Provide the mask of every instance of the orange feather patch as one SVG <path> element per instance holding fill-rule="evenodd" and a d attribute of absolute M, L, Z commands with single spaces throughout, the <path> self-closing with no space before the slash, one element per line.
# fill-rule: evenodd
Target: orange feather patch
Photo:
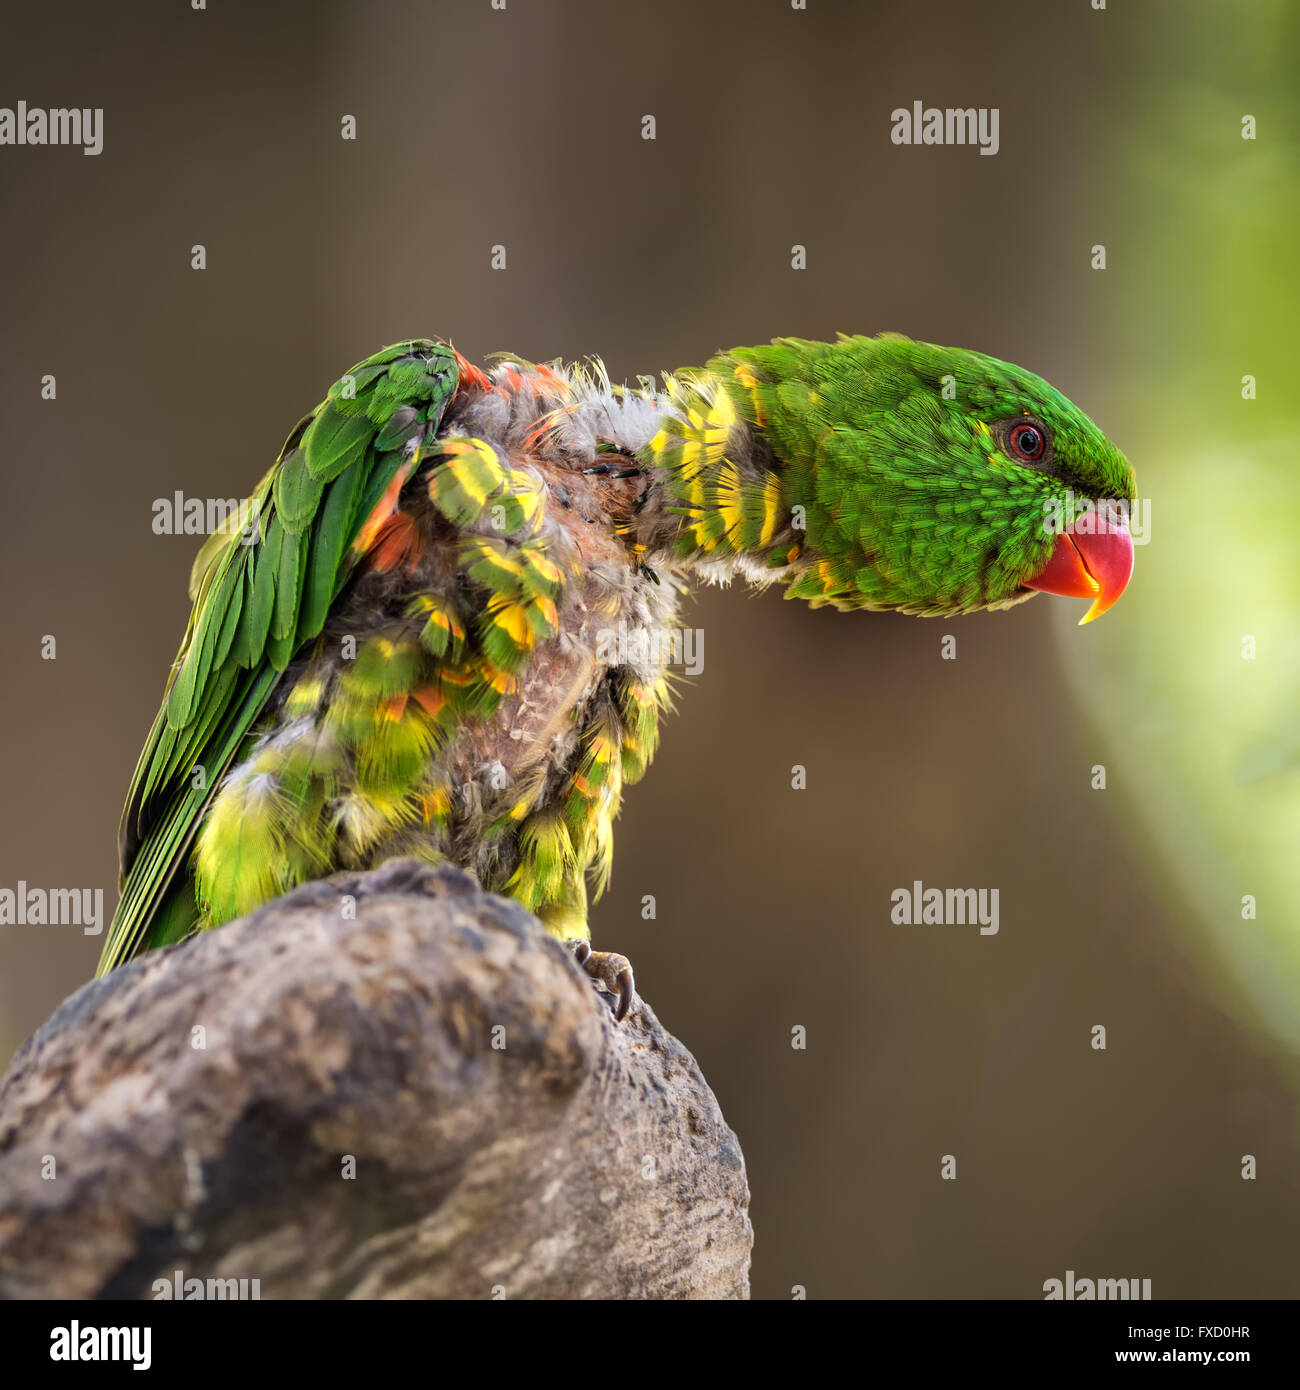
<path fill-rule="evenodd" d="M 446 698 L 436 686 L 426 685 L 413 690 L 412 696 L 431 718 L 436 719 L 446 705 Z"/>
<path fill-rule="evenodd" d="M 457 351 L 455 357 L 459 374 L 459 385 L 460 389 L 469 388 L 487 391 L 491 386 L 490 379 L 481 369 L 473 365 Z"/>
<path fill-rule="evenodd" d="M 396 512 L 402 490 L 419 460 L 413 457 L 399 468 L 370 514 L 360 528 L 353 544 L 353 554 L 358 557 L 365 555 L 374 544 L 380 531 L 388 519 Z"/>
<path fill-rule="evenodd" d="M 400 721 L 404 715 L 409 696 L 403 693 L 380 702 L 379 709 L 384 716 L 395 722 Z"/>
<path fill-rule="evenodd" d="M 365 563 L 374 570 L 385 573 L 399 568 L 406 569 L 412 567 L 423 553 L 424 543 L 413 516 L 398 510 L 380 524 L 365 558 Z"/>

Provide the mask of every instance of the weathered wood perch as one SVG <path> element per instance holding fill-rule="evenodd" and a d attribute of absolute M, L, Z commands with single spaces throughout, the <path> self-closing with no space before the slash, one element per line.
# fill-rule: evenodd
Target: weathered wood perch
<path fill-rule="evenodd" d="M 745 1298 L 752 1236 L 743 1156 L 694 1060 L 639 999 L 623 1025 L 613 1023 L 610 1000 L 517 904 L 483 893 L 467 874 L 401 860 L 370 873 L 309 885 L 247 918 L 126 967 L 74 994 L 21 1050 L 0 1086 L 0 1296 L 153 1298 L 155 1279 L 259 1279 L 260 1297 Z M 344 915 L 345 893 L 356 899 L 355 921 Z"/>

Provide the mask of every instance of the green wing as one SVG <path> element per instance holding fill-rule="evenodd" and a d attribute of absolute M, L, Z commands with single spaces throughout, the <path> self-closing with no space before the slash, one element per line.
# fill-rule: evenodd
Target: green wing
<path fill-rule="evenodd" d="M 276 463 L 241 509 L 238 521 L 210 536 L 194 562 L 189 588 L 194 607 L 158 713 L 136 768 L 118 832 L 122 890 L 97 971 L 101 975 L 150 946 L 150 929 L 178 872 L 184 867 L 207 803 L 289 662 L 305 643 L 316 638 L 368 539 L 362 531 L 395 479 L 409 477 L 434 437 L 459 381 L 458 359 L 450 346 L 412 339 L 384 350 L 356 366 L 332 387 L 325 401 L 293 429 Z"/>

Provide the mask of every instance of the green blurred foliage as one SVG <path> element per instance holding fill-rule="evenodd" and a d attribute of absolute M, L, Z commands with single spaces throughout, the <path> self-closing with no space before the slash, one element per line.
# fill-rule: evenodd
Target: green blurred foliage
<path fill-rule="evenodd" d="M 1106 623 L 1096 642 L 1062 641 L 1062 658 L 1108 749 L 1112 778 L 1136 804 L 1152 845 L 1184 893 L 1188 933 L 1221 980 L 1224 1001 L 1300 1053 L 1300 576 L 1295 520 L 1300 511 L 1300 397 L 1294 388 L 1300 206 L 1300 9 L 1280 2 L 1249 6 L 1170 4 L 1149 9 L 1114 56 L 1102 89 L 1124 97 L 1112 103 L 1094 187 L 1111 232 L 1107 289 L 1094 298 L 1101 339 L 1113 344 L 1117 377 L 1134 385 L 1118 435 L 1137 469 L 1141 495 L 1151 501 L 1151 542 L 1140 549 L 1120 620 Z M 1257 920 L 1243 919 L 1244 896 L 1256 899 Z M 1245 376 L 1255 377 L 1256 399 L 1242 398 Z M 1245 116 L 1255 119 L 1255 139 L 1242 138 Z"/>

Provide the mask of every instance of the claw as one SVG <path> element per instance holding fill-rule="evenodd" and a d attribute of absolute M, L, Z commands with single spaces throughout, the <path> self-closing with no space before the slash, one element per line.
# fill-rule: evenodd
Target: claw
<path fill-rule="evenodd" d="M 594 952 L 587 941 L 576 941 L 571 943 L 576 961 L 589 976 L 603 984 L 609 991 L 618 997 L 614 1011 L 616 1021 L 622 1022 L 628 1014 L 635 995 L 634 974 L 629 960 L 622 955 L 606 952 Z"/>
<path fill-rule="evenodd" d="M 621 1023 L 629 1013 L 635 994 L 634 976 L 630 962 L 620 956 L 611 956 L 612 961 L 623 961 L 622 967 L 618 969 L 616 977 L 618 999 L 615 1008 L 615 1020 Z"/>

